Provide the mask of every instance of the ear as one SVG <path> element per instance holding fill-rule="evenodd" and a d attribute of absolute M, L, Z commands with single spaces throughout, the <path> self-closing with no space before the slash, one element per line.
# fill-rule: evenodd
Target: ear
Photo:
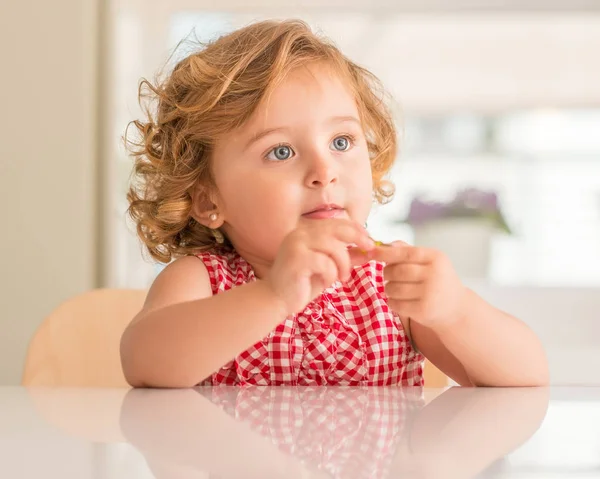
<path fill-rule="evenodd" d="M 216 229 L 222 226 L 225 220 L 223 213 L 219 208 L 219 202 L 216 194 L 211 191 L 207 187 L 197 184 L 192 191 L 191 196 L 192 202 L 191 215 L 195 220 L 197 222 L 211 229 Z"/>

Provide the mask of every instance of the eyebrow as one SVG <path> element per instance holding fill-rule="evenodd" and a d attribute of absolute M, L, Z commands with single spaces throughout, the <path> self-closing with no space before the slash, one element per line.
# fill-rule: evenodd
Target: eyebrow
<path fill-rule="evenodd" d="M 250 139 L 246 144 L 244 149 L 248 149 L 253 144 L 263 138 L 273 133 L 281 131 L 286 131 L 290 128 L 284 127 L 276 127 L 274 128 L 269 128 L 261 131 L 253 135 Z"/>
<path fill-rule="evenodd" d="M 339 123 L 350 122 L 357 124 L 358 126 L 362 126 L 362 125 L 359 119 L 352 115 L 347 115 L 345 116 L 335 116 L 330 118 L 326 123 L 331 124 Z"/>
<path fill-rule="evenodd" d="M 281 127 L 267 128 L 267 129 L 260 131 L 253 135 L 245 145 L 245 149 L 248 149 L 251 145 L 265 137 L 273 133 L 284 131 L 289 131 L 291 128 L 283 126 Z M 335 116 L 331 117 L 324 122 L 324 124 L 329 125 L 348 122 L 354 123 L 359 126 L 363 126 L 362 125 L 358 118 L 352 115 L 347 115 L 345 116 Z"/>

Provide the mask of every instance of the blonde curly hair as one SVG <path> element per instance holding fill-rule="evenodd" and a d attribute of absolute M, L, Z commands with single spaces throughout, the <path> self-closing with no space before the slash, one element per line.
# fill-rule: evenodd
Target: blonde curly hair
<path fill-rule="evenodd" d="M 129 203 L 128 213 L 135 223 L 138 235 L 154 259 L 166 263 L 176 257 L 216 248 L 217 244 L 211 230 L 195 221 L 191 215 L 193 191 L 200 184 L 207 193 L 214 185 L 211 170 L 211 152 L 218 137 L 226 132 L 241 126 L 248 120 L 264 97 L 294 68 L 314 62 L 326 62 L 347 80 L 355 96 L 370 154 L 375 199 L 382 204 L 393 196 L 393 186 L 384 179 L 396 157 L 397 139 L 391 113 L 384 101 L 385 93 L 376 77 L 344 56 L 331 42 L 313 33 L 307 24 L 299 20 L 271 21 L 255 23 L 221 37 L 180 61 L 166 78 L 153 84 L 144 79 L 139 85 L 139 100 L 145 112 L 145 121 L 136 120 L 129 123 L 125 136 L 126 147 L 135 160 L 131 185 L 127 196 Z M 135 140 L 129 139 L 129 129 L 133 126 L 137 134 Z"/>

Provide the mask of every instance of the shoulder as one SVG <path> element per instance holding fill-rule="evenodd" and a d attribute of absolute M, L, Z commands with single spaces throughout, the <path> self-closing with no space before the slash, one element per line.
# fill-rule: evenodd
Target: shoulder
<path fill-rule="evenodd" d="M 211 284 L 209 274 L 204 262 L 195 256 L 185 256 L 174 261 L 165 267 L 156 278 L 149 290 L 143 310 L 147 311 L 164 307 L 173 304 L 201 299 L 212 295 Z"/>

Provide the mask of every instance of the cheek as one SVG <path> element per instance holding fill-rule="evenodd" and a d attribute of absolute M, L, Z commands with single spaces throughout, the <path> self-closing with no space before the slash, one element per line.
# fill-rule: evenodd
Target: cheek
<path fill-rule="evenodd" d="M 348 169 L 347 170 L 351 174 L 350 182 L 356 196 L 364 196 L 366 195 L 370 197 L 373 189 L 373 185 L 371 165 L 369 157 L 363 153 L 355 159 L 352 170 Z"/>
<path fill-rule="evenodd" d="M 244 221 L 251 220 L 257 215 L 263 220 L 270 218 L 279 221 L 278 216 L 287 215 L 294 206 L 295 190 L 282 179 L 277 179 L 276 174 L 265 177 L 255 172 L 251 174 L 236 174 L 236 178 L 232 176 L 222 183 L 220 187 L 221 196 L 223 201 L 225 214 L 233 220 L 236 219 Z M 252 181 L 248 181 L 249 176 L 253 177 Z"/>
<path fill-rule="evenodd" d="M 300 211 L 300 202 L 296 190 L 283 182 L 264 181 L 256 177 L 252 182 L 245 181 L 235 184 L 224 185 L 222 194 L 225 220 L 228 224 L 229 233 L 237 248 L 247 251 L 251 251 L 265 258 L 273 259 L 281 243 L 287 234 L 297 227 L 298 219 L 296 212 Z"/>
<path fill-rule="evenodd" d="M 369 157 L 363 154 L 356 162 L 351 170 L 349 168 L 347 171 L 350 176 L 347 183 L 347 191 L 349 195 L 348 199 L 352 200 L 355 219 L 360 222 L 366 221 L 373 204 L 373 184 L 371 167 Z"/>

